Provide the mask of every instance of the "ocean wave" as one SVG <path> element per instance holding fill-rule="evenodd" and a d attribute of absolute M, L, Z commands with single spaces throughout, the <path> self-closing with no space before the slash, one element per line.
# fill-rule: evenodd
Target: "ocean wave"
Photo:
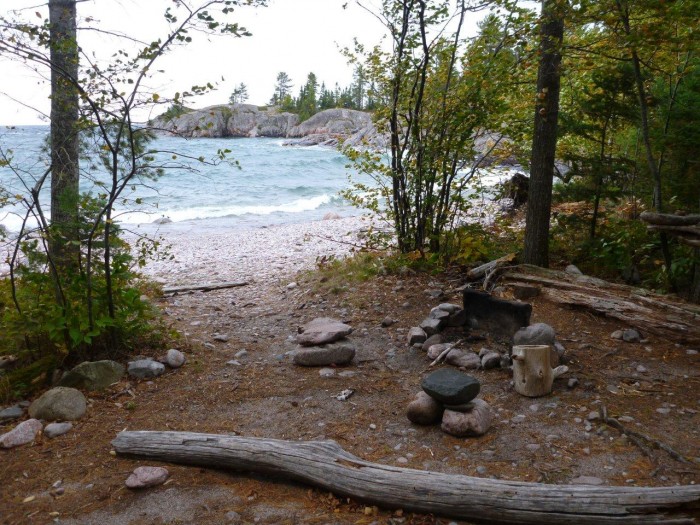
<path fill-rule="evenodd" d="M 277 213 L 299 213 L 311 211 L 334 201 L 334 196 L 325 194 L 306 199 L 299 199 L 291 202 L 269 205 L 244 205 L 197 207 L 173 210 L 162 210 L 157 214 L 142 212 L 127 212 L 120 214 L 118 221 L 129 224 L 140 224 L 152 222 L 160 217 L 166 217 L 175 222 L 248 215 L 269 215 Z"/>

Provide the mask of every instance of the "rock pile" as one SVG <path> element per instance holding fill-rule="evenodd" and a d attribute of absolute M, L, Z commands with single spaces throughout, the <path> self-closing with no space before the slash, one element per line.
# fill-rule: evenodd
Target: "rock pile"
<path fill-rule="evenodd" d="M 469 437 L 480 436 L 486 433 L 491 425 L 492 415 L 490 407 L 484 400 L 476 399 L 480 390 L 480 383 L 476 378 L 450 368 L 442 368 L 426 376 L 421 383 L 422 390 L 409 405 L 407 411 L 407 418 L 414 423 L 422 425 L 429 425 L 442 422 L 441 427 L 444 432 L 457 437 Z"/>
<path fill-rule="evenodd" d="M 302 347 L 295 352 L 293 359 L 294 364 L 302 366 L 340 366 L 349 364 L 354 358 L 356 351 L 355 346 L 345 339 L 352 331 L 352 327 L 338 320 L 330 318 L 317 318 L 300 327 L 297 341 Z"/>

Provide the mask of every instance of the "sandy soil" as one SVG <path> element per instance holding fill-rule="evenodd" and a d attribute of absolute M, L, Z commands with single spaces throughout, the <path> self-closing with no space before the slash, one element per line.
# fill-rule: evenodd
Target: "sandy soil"
<path fill-rule="evenodd" d="M 348 219 L 246 231 L 179 232 L 168 235 L 177 261 L 152 264 L 146 272 L 169 285 L 244 280 L 248 286 L 154 299 L 181 335 L 177 347 L 188 354 L 188 364 L 153 381 L 123 381 L 108 392 L 91 394 L 88 413 L 69 434 L 51 440 L 41 436 L 33 445 L 0 452 L 0 522 L 10 524 L 40 523 L 83 524 L 219 524 L 232 523 L 289 524 L 452 523 L 448 517 L 414 515 L 401 509 L 380 509 L 305 486 L 245 474 L 167 464 L 172 476 L 165 486 L 138 492 L 125 489 L 124 480 L 136 466 L 157 463 L 113 456 L 110 442 L 120 430 L 182 430 L 287 439 L 333 439 L 350 452 L 366 460 L 412 468 L 485 477 L 559 484 L 592 475 L 609 485 L 660 486 L 700 482 L 700 415 L 700 357 L 678 342 L 650 337 L 646 343 L 631 344 L 611 339 L 609 334 L 623 325 L 585 312 L 564 309 L 537 297 L 533 302 L 533 322 L 550 322 L 567 350 L 570 372 L 555 383 L 552 395 L 532 400 L 514 393 L 508 370 L 476 371 L 472 374 L 482 382 L 482 396 L 497 414 L 492 428 L 482 438 L 458 439 L 442 433 L 439 428 L 414 426 L 405 417 L 406 406 L 415 394 L 430 361 L 422 352 L 405 345 L 406 332 L 440 302 L 460 302 L 459 293 L 449 292 L 462 283 L 459 273 L 437 277 L 418 274 L 381 276 L 369 281 L 342 285 L 310 272 L 319 256 L 343 256 L 357 241 L 358 219 Z M 296 367 L 287 353 L 297 348 L 292 339 L 298 326 L 320 315 L 341 318 L 355 328 L 350 338 L 359 349 L 354 363 L 327 379 L 317 369 Z M 627 416 L 627 426 L 666 443 L 691 461 L 681 464 L 662 450 L 650 450 L 648 456 L 619 432 L 587 417 L 604 405 L 612 416 Z M 356 393 L 345 403 L 333 396 L 349 387 Z M 468 344 L 475 350 L 497 343 L 487 340 Z M 398 321 L 387 329 L 380 324 L 387 315 Z M 429 290 L 445 290 L 444 297 L 432 299 Z M 570 377 L 580 380 L 577 388 L 566 388 Z M 64 491 L 60 496 L 52 486 L 60 480 Z M 214 334 L 229 336 L 226 342 L 214 340 Z M 454 340 L 464 335 L 454 331 L 448 335 Z"/>

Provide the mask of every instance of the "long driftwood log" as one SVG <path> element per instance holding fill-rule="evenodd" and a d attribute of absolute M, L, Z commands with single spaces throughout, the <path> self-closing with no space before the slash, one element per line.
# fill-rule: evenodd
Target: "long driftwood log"
<path fill-rule="evenodd" d="M 202 284 L 167 287 L 163 287 L 163 295 L 195 291 L 211 291 L 215 290 L 246 286 L 249 282 L 241 281 L 235 282 L 209 283 Z"/>
<path fill-rule="evenodd" d="M 667 337 L 693 344 L 700 343 L 700 306 L 679 301 L 630 286 L 612 283 L 588 276 L 577 275 L 520 264 L 501 276 L 500 284 L 523 284 L 539 286 L 541 294 L 556 303 L 589 309 L 603 315 L 623 321 L 637 328 L 643 333 Z"/>
<path fill-rule="evenodd" d="M 582 525 L 629 524 L 696 524 L 700 507 L 700 485 L 650 488 L 642 487 L 602 487 L 566 485 L 562 486 L 478 478 L 402 468 L 363 461 L 349 453 L 332 441 L 290 441 L 182 432 L 123 431 L 119 433 L 112 443 L 117 453 L 162 461 L 254 472 L 283 477 L 315 486 L 345 496 L 391 508 L 448 516 L 483 523 L 553 524 Z"/>

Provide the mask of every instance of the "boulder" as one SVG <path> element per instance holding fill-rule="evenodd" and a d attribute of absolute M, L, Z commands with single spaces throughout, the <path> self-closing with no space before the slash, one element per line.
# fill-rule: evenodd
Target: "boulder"
<path fill-rule="evenodd" d="M 446 409 L 443 414 L 441 428 L 446 433 L 458 437 L 473 437 L 480 436 L 486 433 L 491 426 L 492 416 L 492 412 L 490 406 L 484 401 L 480 399 L 476 399 L 471 402 L 469 407 L 463 407 L 461 411 Z"/>
<path fill-rule="evenodd" d="M 145 379 L 157 377 L 161 375 L 165 372 L 165 366 L 161 363 L 155 361 L 151 359 L 142 359 L 134 361 L 128 363 L 128 372 L 129 376 L 138 379 Z"/>
<path fill-rule="evenodd" d="M 22 417 L 24 413 L 24 409 L 18 405 L 13 405 L 15 406 L 8 407 L 0 411 L 0 424 L 9 421 Z"/>
<path fill-rule="evenodd" d="M 7 433 L 0 435 L 0 448 L 11 448 L 30 443 L 35 439 L 37 435 L 42 429 L 42 423 L 37 419 L 30 419 L 21 423 Z"/>
<path fill-rule="evenodd" d="M 300 335 L 297 338 L 298 343 L 304 346 L 312 346 L 321 345 L 337 341 L 352 333 L 352 327 L 337 320 L 330 318 L 317 318 L 302 326 Z"/>
<path fill-rule="evenodd" d="M 435 344 L 430 346 L 427 351 L 427 357 L 434 360 L 438 358 L 450 345 L 445 343 Z"/>
<path fill-rule="evenodd" d="M 81 363 L 65 374 L 58 383 L 58 386 L 70 387 L 94 391 L 104 390 L 114 383 L 119 382 L 124 375 L 126 370 L 122 364 L 109 360 L 103 360 L 101 361 L 85 362 Z"/>
<path fill-rule="evenodd" d="M 169 478 L 169 473 L 167 469 L 162 467 L 155 467 L 145 466 L 143 467 L 137 467 L 127 479 L 125 483 L 127 488 L 135 489 L 146 488 L 162 484 Z"/>
<path fill-rule="evenodd" d="M 554 345 L 556 335 L 554 329 L 549 325 L 545 323 L 538 323 L 522 328 L 515 333 L 513 337 L 513 342 L 514 346 L 536 345 Z"/>
<path fill-rule="evenodd" d="M 452 366 L 468 369 L 475 369 L 479 368 L 481 361 L 478 356 L 474 352 L 457 349 L 453 349 L 447 354 L 445 361 Z"/>
<path fill-rule="evenodd" d="M 294 355 L 293 360 L 294 364 L 302 366 L 318 366 L 345 365 L 351 362 L 355 355 L 356 351 L 355 347 L 351 344 L 346 342 L 341 342 L 317 347 L 303 348 L 297 351 Z"/>
<path fill-rule="evenodd" d="M 509 338 L 522 327 L 529 325 L 532 308 L 531 304 L 508 301 L 496 298 L 487 293 L 469 289 L 465 289 L 463 293 L 464 309 L 467 319 L 474 321 L 478 328 L 490 331 L 495 336 L 502 338 Z"/>
<path fill-rule="evenodd" d="M 439 422 L 442 418 L 443 408 L 441 404 L 424 392 L 420 392 L 412 402 L 408 404 L 407 415 L 408 419 L 412 422 L 421 425 L 431 425 Z"/>
<path fill-rule="evenodd" d="M 477 396 L 480 390 L 480 384 L 478 380 L 471 376 L 450 368 L 442 368 L 424 377 L 421 385 L 422 389 L 429 395 L 440 402 L 447 405 L 457 405 L 469 402 Z"/>
<path fill-rule="evenodd" d="M 407 341 L 409 345 L 413 345 L 417 343 L 424 343 L 427 339 L 427 334 L 422 328 L 418 327 L 412 327 L 409 332 L 407 337 Z"/>
<path fill-rule="evenodd" d="M 85 396 L 78 390 L 74 388 L 64 387 L 55 387 L 46 392 L 32 403 L 29 408 L 29 413 L 31 417 L 49 421 L 70 421 L 79 419 L 85 414 L 87 405 Z"/>

